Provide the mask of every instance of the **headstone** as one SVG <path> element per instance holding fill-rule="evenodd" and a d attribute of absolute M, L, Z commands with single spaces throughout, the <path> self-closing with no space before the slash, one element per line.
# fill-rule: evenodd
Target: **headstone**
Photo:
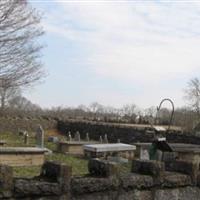
<path fill-rule="evenodd" d="M 90 133 L 86 133 L 86 141 L 90 142 L 88 141 L 90 141 L 89 134 Z"/>
<path fill-rule="evenodd" d="M 105 133 L 104 138 L 104 143 L 108 143 L 107 133 L 106 135 Z"/>
<path fill-rule="evenodd" d="M 25 131 L 24 138 L 24 144 L 28 145 L 29 141 L 29 135 L 27 131 Z"/>
<path fill-rule="evenodd" d="M 80 134 L 78 130 L 75 134 L 75 136 L 74 140 L 76 141 L 80 141 Z"/>
<path fill-rule="evenodd" d="M 36 146 L 40 148 L 44 148 L 44 131 L 41 125 L 39 125 L 36 133 Z"/>
<path fill-rule="evenodd" d="M 117 139 L 117 143 L 120 143 L 121 142 L 120 139 Z"/>
<path fill-rule="evenodd" d="M 103 143 L 103 140 L 101 135 L 99 139 L 100 143 Z"/>
<path fill-rule="evenodd" d="M 71 132 L 69 131 L 68 133 L 67 140 L 71 142 L 72 140 Z"/>
<path fill-rule="evenodd" d="M 147 149 L 142 149 L 141 147 L 140 154 L 140 159 L 143 160 L 149 160 L 149 153 Z"/>

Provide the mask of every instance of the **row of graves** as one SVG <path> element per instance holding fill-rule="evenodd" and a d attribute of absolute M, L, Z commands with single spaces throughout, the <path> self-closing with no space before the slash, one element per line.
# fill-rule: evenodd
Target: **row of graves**
<path fill-rule="evenodd" d="M 162 160 L 166 161 L 175 160 L 180 160 L 200 164 L 200 146 L 191 144 L 182 144 L 176 143 L 172 144 L 168 144 L 164 137 L 157 137 L 153 143 L 141 143 L 125 144 L 120 142 L 119 138 L 116 143 L 109 143 L 107 134 L 100 136 L 99 141 L 90 140 L 89 133 L 87 133 L 85 138 L 82 140 L 78 131 L 74 135 L 74 139 L 69 131 L 66 138 L 65 136 L 65 140 L 60 140 L 56 137 L 49 137 L 48 140 L 57 144 L 57 151 L 63 153 L 67 155 L 75 155 L 85 157 L 89 159 L 92 158 L 99 158 L 112 161 L 119 162 L 127 162 L 134 159 L 147 160 Z M 42 127 L 38 126 L 35 137 L 36 137 L 36 147 L 11 147 L 5 146 L 6 141 L 0 141 L 0 164 L 5 164 L 13 166 L 25 166 L 42 165 L 44 162 L 46 152 L 47 153 L 51 153 L 51 151 L 44 147 L 44 131 Z M 28 135 L 25 131 L 23 134 L 25 144 L 29 143 L 28 142 Z M 159 131 L 163 131 L 161 128 Z"/>
<path fill-rule="evenodd" d="M 168 143 L 165 138 L 160 135 L 166 131 L 166 130 L 160 127 L 156 127 L 154 132 L 161 136 L 156 136 L 152 143 L 141 143 L 139 142 L 131 144 L 125 144 L 120 142 L 119 138 L 116 143 L 109 143 L 108 139 L 107 134 L 100 136 L 99 141 L 93 141 L 89 139 L 89 135 L 87 132 L 85 140 L 81 140 L 80 135 L 78 131 L 74 134 L 74 138 L 72 138 L 71 134 L 69 131 L 67 135 L 66 141 L 59 141 L 57 145 L 57 150 L 62 153 L 83 156 L 89 159 L 92 158 L 99 158 L 119 162 L 128 162 L 128 160 L 138 159 L 143 160 L 156 160 L 163 161 L 178 160 L 190 162 L 200 164 L 200 145 L 189 144 L 177 143 Z"/>
<path fill-rule="evenodd" d="M 120 140 L 117 141 L 117 143 L 109 143 L 108 138 L 106 133 L 104 137 L 100 136 L 99 141 L 96 141 L 90 140 L 89 135 L 90 134 L 86 133 L 86 138 L 83 140 L 81 140 L 80 135 L 81 134 L 77 131 L 72 139 L 71 132 L 68 132 L 67 140 L 58 142 L 57 148 L 58 152 L 63 152 L 61 153 L 76 155 L 83 156 L 87 158 L 105 158 L 107 159 L 112 157 L 115 158 L 123 158 L 127 160 L 132 160 L 134 157 L 134 151 L 136 150 L 136 146 L 127 144 L 120 143 Z"/>

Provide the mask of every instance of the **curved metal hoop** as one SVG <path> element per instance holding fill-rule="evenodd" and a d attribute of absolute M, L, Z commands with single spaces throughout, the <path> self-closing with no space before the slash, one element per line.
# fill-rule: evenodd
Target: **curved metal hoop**
<path fill-rule="evenodd" d="M 167 131 L 171 130 L 170 129 L 171 124 L 172 126 L 172 122 L 174 114 L 174 104 L 172 100 L 168 98 L 163 99 L 160 103 L 158 108 L 157 106 L 157 112 L 155 120 L 155 123 L 158 118 L 158 114 L 160 110 L 163 103 L 163 102 L 167 101 L 171 103 L 172 107 L 172 110 L 169 123 Z"/>

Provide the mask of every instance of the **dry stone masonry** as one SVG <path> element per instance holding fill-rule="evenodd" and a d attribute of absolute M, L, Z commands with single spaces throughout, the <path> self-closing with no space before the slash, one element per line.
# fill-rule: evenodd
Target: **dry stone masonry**
<path fill-rule="evenodd" d="M 119 175 L 118 167 L 116 163 L 106 161 L 97 159 L 94 159 L 89 161 L 88 165 L 90 174 L 83 177 L 73 177 L 71 167 L 61 163 L 47 161 L 42 167 L 40 176 L 30 179 L 14 178 L 12 174 L 12 168 L 5 166 L 0 166 L 0 199 L 15 200 L 64 200 L 132 200 L 181 200 L 200 200 L 200 182 L 199 167 L 191 163 L 181 161 L 174 161 L 170 163 L 164 163 L 156 161 L 133 160 L 131 172 L 123 175 Z"/>

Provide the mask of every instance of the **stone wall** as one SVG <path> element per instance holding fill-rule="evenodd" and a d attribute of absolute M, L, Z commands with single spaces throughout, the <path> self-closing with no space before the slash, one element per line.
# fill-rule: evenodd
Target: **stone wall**
<path fill-rule="evenodd" d="M 68 131 L 71 131 L 73 138 L 74 136 L 74 132 L 79 131 L 82 139 L 86 138 L 86 133 L 89 133 L 90 139 L 97 140 L 99 140 L 99 136 L 104 136 L 106 133 L 109 141 L 110 142 L 117 142 L 117 139 L 121 139 L 119 140 L 124 143 L 146 142 L 151 142 L 153 139 L 153 132 L 148 130 L 152 129 L 148 126 L 135 126 L 106 123 L 95 122 L 77 121 L 73 121 L 67 120 L 69 121 L 58 121 L 58 125 L 57 126 L 58 130 L 64 134 L 67 134 Z M 179 130 L 174 129 L 165 135 L 168 141 L 172 143 L 182 143 L 199 144 L 200 146 L 200 137 L 187 133 L 183 133 Z"/>
<path fill-rule="evenodd" d="M 64 164 L 52 162 L 46 162 L 42 167 L 40 176 L 30 179 L 13 178 L 12 169 L 7 166 L 0 166 L 0 199 L 17 200 L 17 199 L 26 200 L 70 200 L 131 200 L 181 200 L 200 200 L 200 183 L 199 166 L 194 165 L 194 164 L 181 161 L 174 161 L 166 163 L 162 163 L 157 161 L 149 161 L 133 160 L 132 168 L 129 174 L 119 175 L 118 164 L 97 159 L 89 160 L 89 167 L 90 175 L 83 177 L 72 177 L 72 168 Z"/>

